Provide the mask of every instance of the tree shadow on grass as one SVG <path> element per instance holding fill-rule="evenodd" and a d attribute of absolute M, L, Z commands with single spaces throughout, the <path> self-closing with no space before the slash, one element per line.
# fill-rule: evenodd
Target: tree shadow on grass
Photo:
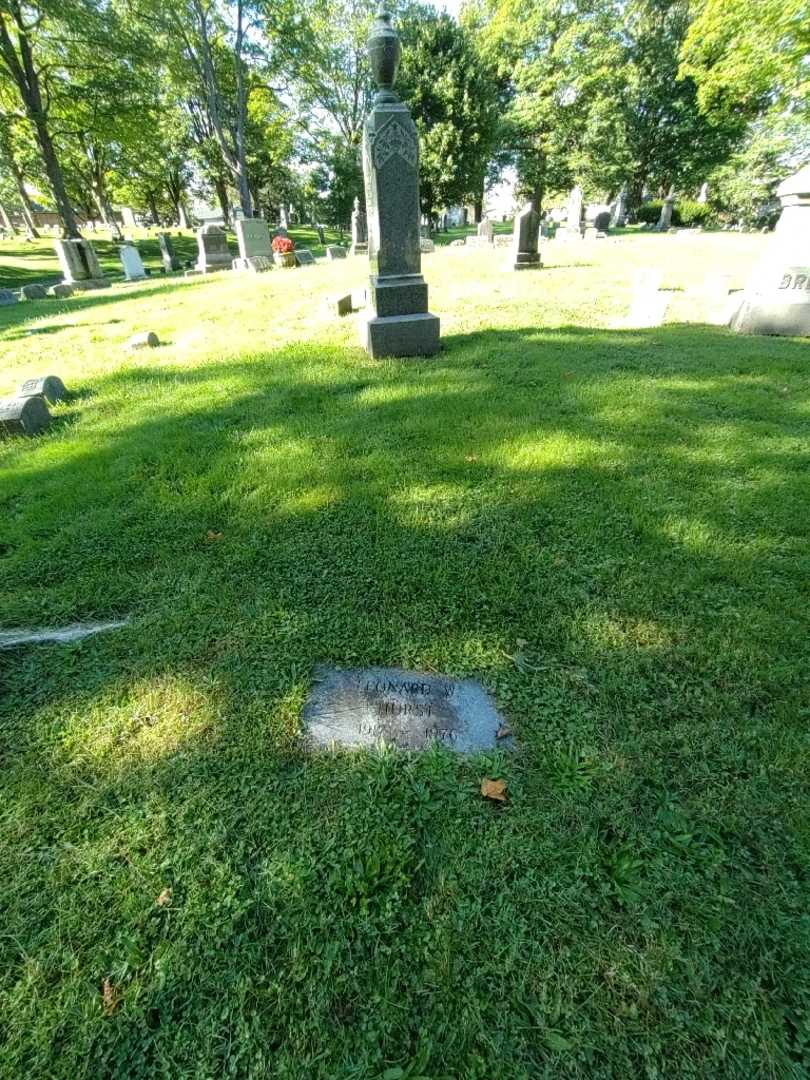
<path fill-rule="evenodd" d="M 807 601 L 805 346 L 797 342 L 737 338 L 712 328 L 668 326 L 642 332 L 528 328 L 448 336 L 438 358 L 370 364 L 362 353 L 315 344 L 197 368 L 120 369 L 102 380 L 73 428 L 14 448 L 0 477 L 6 625 L 135 615 L 133 626 L 74 646 L 19 650 L 7 658 L 0 714 L 4 767 L 20 849 L 41 851 L 12 889 L 9 970 L 29 971 L 40 1024 L 59 1034 L 66 1076 L 83 1061 L 144 1076 L 155 1070 L 246 1074 L 268 1052 L 268 1075 L 367 1076 L 416 1061 L 423 1075 L 473 1075 L 480 1064 L 516 1077 L 552 1067 L 554 1049 L 536 1030 L 576 1031 L 594 1070 L 631 1073 L 695 1041 L 683 997 L 712 1022 L 758 1026 L 762 1041 L 740 1044 L 749 1076 L 766 1060 L 788 1061 L 792 1035 L 757 1002 L 772 965 L 791 975 L 768 993 L 783 1011 L 797 1008 L 803 946 L 793 913 L 803 904 L 798 851 L 787 827 L 806 777 L 796 769 L 808 656 L 801 628 Z M 521 741 L 522 757 L 479 764 L 445 756 L 304 755 L 297 739 L 301 706 L 314 663 L 387 664 L 479 677 L 492 689 Z M 668 987 L 652 1018 L 613 1025 L 628 985 L 652 965 Z M 110 971 L 128 998 L 112 1023 L 88 1013 L 86 982 Z M 482 769 L 507 775 L 513 803 L 499 816 L 475 797 Z M 30 1063 L 47 1065 L 47 1051 L 15 1026 Z M 708 1072 L 721 1061 L 710 1039 L 698 1055 Z M 694 942 L 719 959 L 701 967 Z M 164 909 L 154 899 L 169 884 L 174 897 Z"/>

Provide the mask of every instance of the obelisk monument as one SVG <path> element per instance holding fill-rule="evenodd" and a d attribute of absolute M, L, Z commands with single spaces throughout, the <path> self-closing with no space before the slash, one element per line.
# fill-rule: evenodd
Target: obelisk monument
<path fill-rule="evenodd" d="M 366 199 L 370 269 L 370 313 L 360 324 L 361 341 L 372 357 L 430 355 L 439 349 L 439 318 L 428 312 L 428 287 L 421 274 L 420 231 L 420 208 L 418 182 L 419 147 L 416 128 L 408 109 L 393 90 L 401 55 L 401 47 L 389 13 L 382 11 L 375 18 L 368 41 L 368 52 L 372 73 L 378 88 L 372 109 L 364 124 L 363 161 Z"/>

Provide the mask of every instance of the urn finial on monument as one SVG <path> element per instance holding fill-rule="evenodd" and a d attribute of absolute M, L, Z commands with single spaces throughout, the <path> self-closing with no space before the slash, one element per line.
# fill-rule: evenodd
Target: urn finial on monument
<path fill-rule="evenodd" d="M 428 355 L 439 348 L 439 319 L 428 311 L 428 286 L 421 274 L 420 231 L 421 216 L 418 181 L 419 150 L 417 129 L 407 107 L 393 91 L 401 53 L 400 43 L 387 12 L 381 12 L 374 21 L 368 41 L 369 61 L 379 90 L 364 125 L 363 142 L 363 159 L 370 268 L 370 312 L 361 323 L 361 340 L 372 357 Z"/>

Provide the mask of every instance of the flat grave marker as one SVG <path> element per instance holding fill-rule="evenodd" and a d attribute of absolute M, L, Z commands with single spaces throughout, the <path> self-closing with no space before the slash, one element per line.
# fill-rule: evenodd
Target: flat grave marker
<path fill-rule="evenodd" d="M 498 739 L 499 732 L 506 730 L 503 719 L 489 696 L 477 681 L 391 668 L 373 668 L 343 670 L 321 666 L 316 670 L 314 685 L 304 709 L 304 720 L 309 738 L 315 745 L 324 747 L 369 748 L 382 742 L 400 749 L 424 750 L 434 743 L 461 754 L 509 745 L 509 739 Z"/>

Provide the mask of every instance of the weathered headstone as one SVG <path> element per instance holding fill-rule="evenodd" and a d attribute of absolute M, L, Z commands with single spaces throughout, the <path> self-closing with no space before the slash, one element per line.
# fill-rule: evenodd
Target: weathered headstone
<path fill-rule="evenodd" d="M 234 270 L 257 272 L 262 272 L 273 268 L 273 258 L 272 241 L 267 223 L 261 218 L 240 218 L 235 223 L 235 227 L 239 249 L 239 258 L 232 260 L 232 266 Z"/>
<path fill-rule="evenodd" d="M 17 397 L 22 398 L 39 396 L 44 397 L 49 403 L 56 403 L 65 399 L 67 395 L 66 387 L 59 377 L 50 375 L 44 377 L 28 379 L 20 386 Z"/>
<path fill-rule="evenodd" d="M 21 286 L 20 295 L 20 299 L 28 301 L 44 299 L 47 295 L 47 290 L 42 284 L 29 284 Z"/>
<path fill-rule="evenodd" d="M 5 306 L 18 303 L 18 297 L 14 291 L 4 288 L 0 288 L 0 306 Z"/>
<path fill-rule="evenodd" d="M 126 347 L 131 350 L 137 350 L 145 348 L 152 348 L 157 347 L 160 343 L 158 335 L 152 331 L 145 331 L 134 334 L 126 343 Z"/>
<path fill-rule="evenodd" d="M 663 323 L 671 297 L 671 293 L 659 291 L 663 278 L 663 271 L 659 269 L 643 269 L 636 272 L 631 307 L 624 325 L 628 328 L 637 329 L 658 327 Z"/>
<path fill-rule="evenodd" d="M 477 228 L 477 235 L 481 241 L 488 244 L 492 244 L 494 240 L 494 228 L 492 222 L 487 218 L 486 218 L 480 222 Z"/>
<path fill-rule="evenodd" d="M 664 200 L 658 222 L 655 228 L 656 231 L 663 232 L 668 230 L 671 226 L 675 199 L 674 193 L 670 193 Z"/>
<path fill-rule="evenodd" d="M 408 109 L 393 90 L 401 55 L 401 46 L 388 13 L 382 11 L 374 21 L 368 44 L 371 69 L 378 88 L 373 107 L 364 124 L 363 161 L 369 233 L 369 252 L 371 268 L 369 317 L 361 320 L 361 341 L 372 357 L 430 355 L 439 348 L 439 319 L 428 311 L 428 287 L 421 274 L 420 211 L 418 180 L 419 149 L 417 131 Z"/>
<path fill-rule="evenodd" d="M 6 436 L 23 435 L 32 436 L 38 434 L 47 428 L 51 420 L 51 416 L 43 396 L 29 396 L 0 400 L 0 435 Z"/>
<path fill-rule="evenodd" d="M 162 232 L 158 236 L 159 243 L 163 265 L 166 273 L 176 272 L 180 270 L 182 265 L 180 260 L 176 253 L 169 233 Z"/>
<path fill-rule="evenodd" d="M 109 284 L 102 271 L 95 252 L 89 241 L 82 239 L 59 239 L 55 242 L 55 248 L 66 283 L 80 289 L 88 289 L 104 287 Z"/>
<path fill-rule="evenodd" d="M 555 239 L 567 240 L 571 239 L 578 240 L 583 236 L 582 222 L 583 206 L 583 191 L 578 183 L 571 191 L 567 203 L 567 210 L 565 224 L 558 229 L 555 235 Z"/>
<path fill-rule="evenodd" d="M 204 273 L 230 268 L 232 261 L 232 257 L 228 246 L 226 233 L 220 226 L 213 224 L 208 224 L 197 230 L 198 257 L 195 269 L 198 273 Z"/>
<path fill-rule="evenodd" d="M 513 269 L 518 270 L 540 267 L 539 240 L 540 218 L 531 201 L 515 216 L 512 243 L 512 261 Z"/>
<path fill-rule="evenodd" d="M 137 249 L 133 244 L 128 243 L 119 246 L 119 254 L 126 280 L 131 281 L 135 281 L 144 280 L 146 276 L 144 265 Z"/>
<path fill-rule="evenodd" d="M 73 286 L 67 283 L 63 282 L 50 287 L 47 291 L 48 298 L 64 299 L 72 296 L 74 292 Z"/>
<path fill-rule="evenodd" d="M 298 266 L 314 265 L 316 261 L 312 253 L 309 249 L 301 248 L 295 248 L 295 254 L 296 262 Z"/>
<path fill-rule="evenodd" d="M 315 672 L 316 682 L 305 706 L 303 718 L 308 737 L 315 746 L 372 747 L 382 743 L 401 749 L 419 751 L 436 744 L 460 753 L 491 749 L 505 744 L 498 739 L 505 731 L 505 725 L 491 698 L 478 682 L 392 668 L 373 668 L 349 670 L 320 668 Z"/>
<path fill-rule="evenodd" d="M 357 196 L 354 201 L 354 206 L 351 218 L 352 242 L 351 251 L 352 255 L 363 254 L 367 253 L 368 249 L 368 240 L 367 219 L 365 213 L 360 206 L 360 202 Z"/>
<path fill-rule="evenodd" d="M 429 238 L 422 237 L 420 240 L 420 252 L 423 254 L 434 253 L 435 249 L 434 241 Z"/>
<path fill-rule="evenodd" d="M 623 186 L 619 192 L 613 205 L 609 225 L 613 228 L 620 228 L 624 227 L 626 220 L 626 214 L 627 192 L 626 186 Z"/>
<path fill-rule="evenodd" d="M 748 282 L 739 308 L 731 320 L 731 328 L 738 333 L 810 337 L 810 164 L 797 173 L 784 181 L 777 190 L 782 206 L 781 214 L 762 261 L 755 268 Z"/>
<path fill-rule="evenodd" d="M 706 204 L 708 200 L 709 183 L 705 180 L 701 187 L 697 200 L 701 204 Z"/>
<path fill-rule="evenodd" d="M 318 236 L 318 240 L 321 245 L 325 245 L 325 230 L 324 226 L 320 224 L 316 226 L 316 231 Z"/>
<path fill-rule="evenodd" d="M 326 251 L 327 259 L 330 261 L 341 259 L 345 259 L 347 256 L 347 252 L 344 247 L 336 245 L 331 245 L 326 247 Z"/>

